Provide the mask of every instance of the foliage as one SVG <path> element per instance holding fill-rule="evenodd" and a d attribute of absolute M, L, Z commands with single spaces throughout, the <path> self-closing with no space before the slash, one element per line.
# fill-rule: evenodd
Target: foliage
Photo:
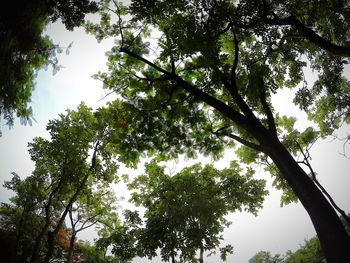
<path fill-rule="evenodd" d="M 31 96 L 34 89 L 36 72 L 40 69 L 48 65 L 52 65 L 54 69 L 54 74 L 59 68 L 56 53 L 62 52 L 62 48 L 57 45 L 52 43 L 48 36 L 44 36 L 43 32 L 47 24 L 61 18 L 67 29 L 71 30 L 75 27 L 81 25 L 84 20 L 85 13 L 94 12 L 97 8 L 96 3 L 88 0 L 81 0 L 75 1 L 61 0 L 57 1 L 51 0 L 15 0 L 3 5 L 0 11 L 0 56 L 1 60 L 0 73 L 0 117 L 4 119 L 9 126 L 13 125 L 14 114 L 21 118 L 22 123 L 31 123 L 32 114 L 32 110 L 29 105 Z"/>
<path fill-rule="evenodd" d="M 118 166 L 113 152 L 109 147 L 109 136 L 111 129 L 106 126 L 102 118 L 98 119 L 85 104 L 81 104 L 77 111 L 68 111 L 66 115 L 61 114 L 59 119 L 50 121 L 47 126 L 51 139 L 49 140 L 39 137 L 35 138 L 33 142 L 29 144 L 29 151 L 32 159 L 35 163 L 33 174 L 22 181 L 16 173 L 10 182 L 5 183 L 6 188 L 13 190 L 16 194 L 11 200 L 12 204 L 8 205 L 12 209 L 12 213 L 8 213 L 3 219 L 17 234 L 18 239 L 23 243 L 29 243 L 32 250 L 31 262 L 37 262 L 39 255 L 46 255 L 45 261 L 54 256 L 56 237 L 64 226 L 65 220 L 69 213 L 73 226 L 73 234 L 100 220 L 105 222 L 115 206 L 109 203 L 115 201 L 108 184 L 117 180 L 116 173 Z M 21 246 L 19 243 L 16 251 L 20 251 Z M 43 246 L 43 241 L 48 244 Z M 78 224 L 82 224 L 78 230 Z M 73 245 L 68 243 L 68 247 Z M 105 202 L 107 197 L 109 201 Z"/>
<path fill-rule="evenodd" d="M 284 191 L 283 204 L 299 199 L 311 217 L 328 260 L 335 263 L 350 258 L 348 250 L 350 239 L 330 203 L 299 164 L 297 158 L 313 144 L 318 137 L 329 134 L 349 117 L 348 99 L 349 83 L 342 75 L 344 67 L 350 55 L 349 38 L 349 7 L 347 3 L 336 1 L 268 1 L 170 1 L 132 1 L 127 7 L 118 2 L 105 0 L 101 4 L 101 24 L 87 23 L 86 31 L 95 34 L 98 40 L 114 36 L 116 45 L 108 53 L 108 72 L 99 73 L 94 76 L 104 82 L 105 88 L 115 91 L 124 103 L 125 131 L 130 135 L 128 144 L 133 154 L 131 158 L 136 162 L 144 153 L 161 158 L 173 158 L 182 153 L 191 158 L 196 157 L 198 153 L 209 154 L 216 158 L 222 157 L 224 148 L 233 147 L 236 141 L 243 145 L 238 151 L 242 161 L 251 164 L 267 163 L 270 174 L 275 176 L 274 185 Z M 271 99 L 276 92 L 285 88 L 294 89 L 296 96 L 293 102 L 303 108 L 318 125 L 318 130 L 307 128 L 303 131 L 295 130 L 293 118 L 280 116 L 274 110 Z M 313 86 L 308 85 L 305 79 L 304 70 L 308 63 L 319 76 Z M 310 157 L 305 155 L 304 162 Z"/>
<path fill-rule="evenodd" d="M 268 251 L 261 251 L 254 255 L 255 256 L 251 259 L 250 259 L 249 263 L 279 263 L 283 262 L 283 257 L 278 254 L 274 255 L 270 254 L 272 253 Z"/>
<path fill-rule="evenodd" d="M 238 5 L 225 1 L 178 1 L 174 3 L 170 1 L 157 2 L 144 0 L 132 2 L 129 9 L 121 4 L 117 6 L 109 6 L 109 1 L 103 1 L 102 5 L 110 7 L 101 11 L 101 23 L 96 25 L 89 22 L 86 26 L 87 32 L 95 34 L 98 39 L 112 36 L 117 38 L 116 45 L 108 54 L 109 73 L 99 73 L 94 76 L 103 81 L 105 88 L 114 90 L 126 100 L 125 112 L 134 112 L 126 124 L 129 132 L 133 135 L 128 143 L 140 152 L 148 151 L 152 154 L 158 153 L 173 157 L 184 153 L 189 157 L 196 157 L 198 152 L 218 158 L 222 157 L 223 149 L 234 145 L 233 139 L 245 145 L 237 150 L 243 162 L 250 163 L 259 163 L 267 158 L 264 150 L 259 148 L 259 153 L 252 145 L 262 143 L 253 132 L 246 129 L 239 113 L 233 122 L 229 115 L 231 111 L 240 112 L 249 119 L 253 114 L 265 128 L 276 129 L 277 135 L 286 148 L 296 157 L 301 152 L 298 144 L 303 148 L 313 143 L 321 135 L 329 134 L 336 127 L 347 118 L 347 109 L 346 96 L 349 83 L 341 76 L 346 60 L 333 55 L 304 36 L 297 37 L 293 34 L 303 34 L 290 24 L 278 24 L 277 17 L 284 17 L 291 13 L 311 27 L 320 22 L 319 31 L 342 44 L 346 44 L 343 39 L 338 37 L 337 32 L 347 32 L 346 22 L 337 28 L 318 16 L 306 17 L 319 8 L 311 3 L 303 9 L 297 2 L 259 3 L 248 1 L 240 1 Z M 290 117 L 276 115 L 269 99 L 278 90 L 287 87 L 297 89 L 295 103 L 308 112 L 310 117 L 320 124 L 320 132 L 309 127 L 300 132 L 293 127 L 296 120 Z M 328 88 L 319 80 L 311 89 L 305 81 L 303 69 L 306 65 L 305 58 L 302 54 L 306 55 L 315 70 L 319 70 L 321 79 L 341 79 L 342 85 L 336 83 L 328 84 L 338 91 L 331 96 L 325 92 L 326 99 L 318 97 Z M 266 169 L 275 177 L 275 186 L 285 191 L 281 203 L 286 204 L 297 199 L 274 167 Z M 157 53 L 152 54 L 149 40 L 153 27 L 162 32 L 157 43 Z M 114 23 L 109 10 L 114 7 L 119 15 Z M 338 105 L 331 108 L 320 105 L 329 105 L 331 101 Z M 337 70 L 327 67 L 331 63 L 335 63 Z M 130 15 L 132 19 L 120 17 L 126 13 Z M 329 3 L 324 3 L 331 6 L 332 10 L 337 8 Z M 133 158 L 139 158 L 140 154 L 134 154 Z M 271 13 L 276 20 L 270 21 Z M 326 70 L 329 78 L 322 75 Z M 224 102 L 230 109 L 219 103 Z M 310 93 L 307 97 L 303 91 Z M 326 57 L 328 62 L 322 63 Z"/>
<path fill-rule="evenodd" d="M 183 261 L 194 261 L 196 252 L 200 250 L 202 255 L 204 251 L 209 251 L 218 247 L 222 238 L 220 234 L 230 223 L 224 217 L 230 212 L 245 210 L 254 214 L 261 208 L 264 196 L 268 192 L 264 191 L 265 181 L 253 179 L 253 170 L 247 170 L 245 174 L 236 162 L 232 162 L 229 168 L 218 170 L 211 165 L 207 165 L 202 168 L 200 164 L 185 168 L 173 176 L 167 175 L 164 171 L 164 167 L 159 166 L 153 161 L 146 166 L 145 174 L 139 176 L 129 185 L 130 189 L 136 190 L 132 195 L 131 201 L 146 208 L 144 216 L 146 218 L 145 226 L 141 231 L 139 244 L 144 250 L 145 255 L 151 258 L 156 255 L 158 248 L 164 262 L 178 257 Z M 221 249 L 223 260 L 228 253 L 233 253 L 232 245 Z"/>
<path fill-rule="evenodd" d="M 289 251 L 284 255 L 282 256 L 278 254 L 273 255 L 269 252 L 261 251 L 252 258 L 251 263 L 279 263 L 277 262 L 284 263 L 319 263 L 326 262 L 325 257 L 321 249 L 320 243 L 317 237 L 315 237 L 305 241 L 305 243 L 297 250 L 295 252 Z"/>
<path fill-rule="evenodd" d="M 110 250 L 113 255 L 115 260 L 125 263 L 131 262 L 136 256 L 142 256 L 142 249 L 139 244 L 140 234 L 141 225 L 142 221 L 137 211 L 125 210 L 123 214 L 124 221 L 122 221 L 116 216 L 111 220 L 107 223 L 103 225 L 105 226 L 98 232 L 99 236 L 96 242 L 96 247 L 106 252 L 110 249 Z"/>

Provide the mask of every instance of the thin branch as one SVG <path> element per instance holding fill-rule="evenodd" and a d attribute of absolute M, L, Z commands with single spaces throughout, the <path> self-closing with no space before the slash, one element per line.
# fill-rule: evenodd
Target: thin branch
<path fill-rule="evenodd" d="M 212 129 L 211 133 L 218 136 L 225 136 L 235 140 L 244 145 L 260 152 L 264 152 L 264 148 L 263 147 L 259 145 L 246 140 L 236 135 L 229 133 L 224 132 L 225 129 L 229 128 L 229 126 L 224 126 L 214 131 Z"/>
<path fill-rule="evenodd" d="M 103 8 L 104 8 L 117 15 L 119 14 L 114 10 L 109 7 L 110 6 L 104 5 L 102 4 L 97 2 L 97 6 L 98 5 Z"/>
<path fill-rule="evenodd" d="M 305 164 L 309 169 L 311 174 L 312 179 L 317 186 L 328 199 L 332 206 L 341 214 L 348 225 L 350 228 L 350 219 L 347 215 L 344 210 L 343 210 L 336 204 L 334 200 L 327 191 L 318 180 L 317 181 L 316 175 L 309 161 L 310 156 L 309 149 L 306 149 L 306 154 L 304 151 L 302 147 L 299 143 L 298 141 L 295 141 L 299 148 L 301 152 L 304 157 L 304 159 L 301 163 Z"/>
<path fill-rule="evenodd" d="M 239 56 L 239 45 L 236 34 L 235 33 L 233 29 L 232 32 L 234 39 L 234 61 L 231 70 L 231 81 L 233 86 L 234 84 L 234 88 L 237 89 L 236 78 L 236 72 L 238 64 Z"/>
<path fill-rule="evenodd" d="M 223 34 L 230 30 L 233 25 L 233 23 L 231 20 L 224 29 L 218 32 L 219 33 L 215 36 L 218 37 Z"/>
<path fill-rule="evenodd" d="M 234 31 L 232 27 L 232 33 L 234 37 L 234 61 L 231 70 L 231 83 L 228 82 L 225 78 L 226 77 L 222 77 L 222 81 L 227 90 L 229 91 L 233 99 L 237 104 L 242 111 L 245 116 L 249 118 L 249 122 L 254 124 L 261 127 L 258 127 L 262 130 L 263 126 L 246 103 L 240 94 L 239 95 L 236 79 L 236 72 L 238 64 L 239 58 L 239 45 L 238 40 Z"/>
<path fill-rule="evenodd" d="M 100 221 L 98 219 L 94 220 L 96 217 L 100 216 L 100 212 L 99 214 L 94 214 L 96 215 L 91 216 L 84 221 L 79 229 L 76 230 L 76 234 L 77 233 L 86 229 L 94 225 L 98 222 Z M 88 222 L 92 222 L 90 224 L 86 225 Z"/>
<path fill-rule="evenodd" d="M 118 5 L 115 0 L 112 0 L 115 6 L 116 6 L 118 19 L 118 24 L 119 30 L 121 37 L 121 45 L 123 48 L 124 44 L 124 37 L 122 29 L 122 19 L 120 14 L 120 10 Z"/>
<path fill-rule="evenodd" d="M 101 98 L 96 102 L 99 102 L 103 100 L 110 95 L 116 92 L 114 91 L 116 90 L 113 90 L 111 91 L 106 94 Z"/>
<path fill-rule="evenodd" d="M 119 50 L 120 52 L 125 53 L 139 60 L 152 67 L 158 71 L 164 74 L 169 76 L 172 75 L 171 72 L 169 72 L 160 67 L 156 65 L 150 61 L 129 50 L 128 48 L 121 46 Z"/>
<path fill-rule="evenodd" d="M 226 136 L 231 138 L 239 142 L 244 145 L 257 151 L 265 153 L 265 151 L 263 147 L 259 145 L 246 140 L 236 135 L 232 134 L 225 134 Z"/>

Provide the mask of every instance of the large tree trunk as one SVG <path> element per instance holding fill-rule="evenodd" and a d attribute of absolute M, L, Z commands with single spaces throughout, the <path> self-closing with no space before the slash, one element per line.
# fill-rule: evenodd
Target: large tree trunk
<path fill-rule="evenodd" d="M 277 138 L 265 138 L 265 146 L 268 150 L 268 154 L 282 173 L 287 182 L 299 199 L 309 215 L 315 228 L 328 263 L 345 263 L 350 262 L 350 238 L 336 213 L 333 208 L 325 197 L 291 155 L 285 147 L 281 144 Z"/>

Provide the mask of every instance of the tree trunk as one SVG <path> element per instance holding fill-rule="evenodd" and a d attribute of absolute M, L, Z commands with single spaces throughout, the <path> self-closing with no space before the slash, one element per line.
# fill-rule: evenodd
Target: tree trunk
<path fill-rule="evenodd" d="M 15 251 L 15 261 L 18 262 L 20 261 L 20 250 L 19 252 L 20 248 L 20 245 L 23 234 L 22 227 L 22 217 L 21 220 L 20 224 L 19 229 L 16 236 Z"/>
<path fill-rule="evenodd" d="M 38 261 L 39 252 L 42 241 L 43 238 L 49 226 L 49 224 L 47 221 L 46 223 L 43 227 L 39 234 L 36 238 L 34 247 L 32 251 L 30 262 L 31 263 L 37 263 Z"/>
<path fill-rule="evenodd" d="M 47 239 L 48 249 L 47 251 L 43 262 L 44 262 L 48 263 L 50 260 L 53 254 L 54 250 L 55 242 L 54 243 L 55 236 L 55 232 L 53 231 L 49 231 L 47 235 L 48 241 Z"/>
<path fill-rule="evenodd" d="M 69 249 L 66 263 L 70 263 L 72 258 L 74 249 L 75 241 L 76 234 L 77 233 L 73 232 L 71 237 L 70 240 L 70 245 Z"/>
<path fill-rule="evenodd" d="M 301 202 L 308 213 L 315 228 L 328 263 L 343 263 L 350 262 L 350 238 L 336 213 L 333 208 L 325 197 L 295 160 L 284 146 L 280 142 L 277 138 L 270 139 L 265 138 L 265 148 L 268 149 L 268 154 L 273 161 L 283 174 L 285 179 Z"/>
<path fill-rule="evenodd" d="M 202 246 L 200 249 L 200 253 L 198 261 L 200 262 L 198 263 L 203 263 L 204 262 L 203 258 L 204 250 Z"/>
<path fill-rule="evenodd" d="M 60 229 L 64 223 L 64 221 L 70 209 L 75 201 L 82 191 L 85 186 L 88 179 L 91 171 L 95 168 L 96 162 L 97 147 L 99 146 L 99 142 L 97 142 L 94 148 L 93 156 L 89 170 L 89 171 L 84 177 L 76 190 L 69 200 L 69 201 L 62 214 L 56 226 L 53 231 L 49 231 L 48 236 L 48 250 L 45 256 L 43 263 L 49 263 L 50 260 L 53 255 L 55 249 L 54 244 L 54 239 Z"/>

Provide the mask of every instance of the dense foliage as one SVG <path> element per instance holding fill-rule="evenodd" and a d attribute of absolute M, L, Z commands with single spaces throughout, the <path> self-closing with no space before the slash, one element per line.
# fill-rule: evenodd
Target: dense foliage
<path fill-rule="evenodd" d="M 5 187 L 16 192 L 9 204 L 1 204 L 0 229 L 8 239 L 9 257 L 20 263 L 29 259 L 31 263 L 56 261 L 77 262 L 128 262 L 137 256 L 153 258 L 159 252 L 164 260 L 197 260 L 195 255 L 199 250 L 199 261 L 203 263 L 203 253 L 217 248 L 221 240 L 220 233 L 228 223 L 225 218 L 228 213 L 243 209 L 255 213 L 261 207 L 265 193 L 263 181 L 253 179 L 254 168 L 262 164 L 273 177 L 275 188 L 283 190 L 281 204 L 299 200 L 309 215 L 319 238 L 310 240 L 297 253 L 287 253 L 288 259 L 265 252 L 259 253 L 256 258 L 268 261 L 294 262 L 326 259 L 332 263 L 350 262 L 350 238 L 335 211 L 336 205 L 318 181 L 310 163 L 309 149 L 317 139 L 328 135 L 350 119 L 350 83 L 343 74 L 350 55 L 350 4 L 342 1 L 279 1 L 162 0 L 134 0 L 127 7 L 116 1 L 103 0 L 99 2 L 100 24 L 86 23 L 86 30 L 100 39 L 114 37 L 116 45 L 108 53 L 108 72 L 98 72 L 94 77 L 103 81 L 104 87 L 115 92 L 119 98 L 93 113 L 84 103 L 78 109 L 49 122 L 50 139 L 36 138 L 29 145 L 30 156 L 36 165 L 32 175 L 24 179 L 15 174 Z M 62 50 L 41 34 L 47 24 L 60 18 L 69 30 L 81 24 L 86 13 L 96 10 L 96 4 L 87 0 L 67 1 L 25 1 L 17 0 L 0 11 L 0 56 L 1 60 L 0 83 L 0 114 L 11 126 L 14 114 L 30 121 L 31 110 L 28 106 L 33 88 L 35 71 L 47 64 L 57 67 L 55 53 Z M 136 167 L 141 158 L 146 156 L 155 158 L 146 168 L 145 174 L 138 177 L 128 186 L 135 191 L 131 201 L 146 208 L 144 221 L 137 212 L 125 211 L 123 222 L 115 212 L 115 199 L 108 187 L 115 179 L 119 161 L 130 167 Z M 220 158 L 234 150 L 239 160 L 221 171 L 212 165 L 187 167 L 172 177 L 157 163 L 183 155 L 193 159 L 200 154 L 211 155 L 214 161 Z M 293 103 L 305 111 L 316 125 L 299 130 L 295 128 L 296 118 L 281 115 L 275 111 L 272 102 L 274 94 L 285 88 L 293 89 L 295 96 Z M 94 246 L 76 242 L 78 232 L 100 223 L 99 238 Z M 309 86 L 304 71 L 308 65 L 318 74 L 317 80 Z M 221 248 L 223 261 L 232 251 L 232 245 Z M 105 256 L 109 250 L 114 256 Z"/>
<path fill-rule="evenodd" d="M 124 121 L 128 134 L 132 134 L 125 143 L 138 153 L 130 157 L 138 158 L 144 152 L 173 158 L 184 152 L 189 157 L 195 157 L 197 153 L 210 154 L 215 158 L 221 157 L 224 148 L 231 147 L 237 142 L 243 145 L 236 150 L 242 162 L 249 164 L 266 163 L 267 169 L 275 178 L 275 187 L 284 190 L 283 203 L 299 199 L 309 214 L 318 234 L 327 259 L 331 262 L 345 262 L 350 259 L 350 255 L 346 248 L 350 245 L 350 240 L 337 216 L 332 205 L 316 183 L 299 164 L 304 162 L 309 170 L 309 155 L 305 153 L 318 137 L 328 135 L 342 123 L 348 121 L 349 111 L 348 105 L 349 82 L 342 74 L 349 55 L 349 3 L 334 1 L 236 1 L 166 1 L 134 1 L 128 6 L 106 0 L 101 2 L 101 24 L 87 23 L 86 29 L 100 39 L 112 37 L 116 38 L 116 45 L 108 54 L 108 72 L 98 73 L 95 77 L 101 79 L 107 89 L 114 90 L 128 105 L 124 111 L 133 110 Z M 307 112 L 318 125 L 318 129 L 307 127 L 302 132 L 294 129 L 295 118 L 278 115 L 271 103 L 271 97 L 285 87 L 295 89 L 294 103 Z M 308 63 L 318 74 L 318 79 L 310 86 L 306 81 L 304 70 Z"/>
<path fill-rule="evenodd" d="M 113 158 L 113 154 L 108 147 L 108 135 L 111 130 L 107 128 L 102 120 L 98 120 L 88 107 L 81 103 L 77 111 L 70 111 L 65 115 L 61 115 L 59 119 L 50 121 L 46 128 L 50 133 L 51 139 L 49 140 L 39 137 L 35 138 L 33 142 L 29 144 L 29 152 L 35 164 L 35 169 L 31 175 L 22 180 L 18 175 L 14 174 L 12 180 L 3 184 L 6 188 L 15 192 L 15 196 L 10 199 L 11 204 L 2 204 L 1 221 L 1 226 L 13 231 L 16 238 L 15 255 L 22 261 L 29 257 L 31 263 L 40 262 L 48 262 L 57 256 L 56 251 L 57 237 L 64 227 L 69 215 L 71 226 L 71 237 L 67 247 L 72 248 L 64 255 L 70 260 L 73 253 L 76 234 L 80 231 L 99 222 L 107 221 L 115 211 L 116 201 L 110 186 L 113 181 L 117 180 L 116 173 L 118 166 Z"/>
<path fill-rule="evenodd" d="M 232 162 L 229 168 L 219 170 L 210 165 L 202 166 L 198 164 L 186 168 L 172 176 L 165 173 L 165 167 L 158 166 L 154 161 L 146 165 L 145 174 L 138 176 L 128 187 L 133 190 L 131 201 L 138 205 L 143 206 L 146 210 L 144 214 L 145 220 L 145 226 L 141 231 L 138 245 L 144 249 L 143 253 L 150 258 L 156 256 L 159 249 L 163 261 L 177 262 L 174 260 L 179 258 L 181 262 L 204 262 L 203 257 L 205 252 L 217 249 L 222 239 L 221 232 L 230 224 L 225 217 L 228 213 L 243 210 L 256 214 L 258 209 L 262 207 L 262 203 L 266 194 L 264 181 L 253 179 L 253 171 L 249 170 L 244 174 L 236 162 Z M 220 249 L 226 253 L 221 256 L 224 261 L 228 252 L 232 252 L 232 245 Z M 199 258 L 195 257 L 199 250 Z"/>

